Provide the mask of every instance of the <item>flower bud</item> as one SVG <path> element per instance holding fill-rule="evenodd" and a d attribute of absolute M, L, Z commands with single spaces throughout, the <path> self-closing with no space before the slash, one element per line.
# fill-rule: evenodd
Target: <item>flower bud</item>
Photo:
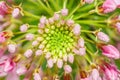
<path fill-rule="evenodd" d="M 36 41 L 36 40 L 32 42 L 32 46 L 37 46 L 39 44 L 38 41 Z"/>
<path fill-rule="evenodd" d="M 44 16 L 43 15 L 40 19 L 40 24 L 45 24 L 46 22 L 46 17 Z"/>
<path fill-rule="evenodd" d="M 74 61 L 74 55 L 72 54 L 68 54 L 68 61 L 71 63 L 75 62 Z"/>
<path fill-rule="evenodd" d="M 71 66 L 67 65 L 65 65 L 64 68 L 65 73 L 69 74 L 70 72 L 71 74 L 72 70 Z"/>
<path fill-rule="evenodd" d="M 63 60 L 62 59 L 58 59 L 57 63 L 57 67 L 60 68 L 62 68 L 63 64 Z"/>
<path fill-rule="evenodd" d="M 9 44 L 8 46 L 8 50 L 10 53 L 14 53 L 16 50 L 16 45 L 14 44 Z"/>
<path fill-rule="evenodd" d="M 30 33 L 29 32 L 26 36 L 26 40 L 32 40 L 34 37 L 34 35 Z"/>
<path fill-rule="evenodd" d="M 86 3 L 90 4 L 94 2 L 94 0 L 85 0 Z"/>
<path fill-rule="evenodd" d="M 120 22 L 116 23 L 116 28 L 119 33 L 120 33 L 120 23 L 118 23 Z"/>
<path fill-rule="evenodd" d="M 102 50 L 102 54 L 108 57 L 115 59 L 119 59 L 120 58 L 120 54 L 118 50 L 116 50 L 118 49 L 111 45 L 105 45 L 101 47 Z"/>
<path fill-rule="evenodd" d="M 49 52 L 47 52 L 45 58 L 48 59 L 51 57 L 51 53 Z"/>
<path fill-rule="evenodd" d="M 68 14 L 68 9 L 64 8 L 66 9 L 62 9 L 61 12 L 62 16 L 67 16 Z"/>
<path fill-rule="evenodd" d="M 43 52 L 42 50 L 38 50 L 35 52 L 36 56 L 40 56 Z"/>
<path fill-rule="evenodd" d="M 20 31 L 22 32 L 26 32 L 28 29 L 28 25 L 26 24 L 24 24 L 20 26 Z"/>
<path fill-rule="evenodd" d="M 24 56 L 28 58 L 32 56 L 33 52 L 31 49 L 28 49 L 24 54 Z"/>
<path fill-rule="evenodd" d="M 48 20 L 50 24 L 53 24 L 54 22 L 53 18 L 49 18 Z"/>
<path fill-rule="evenodd" d="M 84 47 L 84 43 L 85 43 L 83 38 L 80 38 L 78 41 L 78 46 L 82 48 Z"/>
<path fill-rule="evenodd" d="M 41 80 L 41 77 L 39 73 L 35 73 L 33 74 L 34 76 L 34 80 Z"/>
<path fill-rule="evenodd" d="M 52 68 L 54 63 L 53 64 L 53 59 L 49 59 L 48 61 L 47 59 L 47 66 L 50 68 Z"/>
<path fill-rule="evenodd" d="M 79 35 L 80 34 L 81 26 L 79 24 L 75 24 L 74 29 L 73 27 L 73 32 L 75 35 Z"/>
<path fill-rule="evenodd" d="M 18 8 L 14 8 L 12 12 L 12 16 L 13 18 L 17 18 L 20 14 L 20 9 Z"/>
<path fill-rule="evenodd" d="M 16 69 L 16 73 L 19 75 L 21 75 L 25 74 L 27 70 L 25 66 L 20 66 L 20 67 Z"/>
<path fill-rule="evenodd" d="M 70 19 L 69 20 L 68 19 L 66 23 L 67 25 L 68 26 L 73 26 L 74 22 L 74 21 Z"/>
<path fill-rule="evenodd" d="M 98 32 L 97 34 L 97 38 L 102 41 L 107 42 L 109 42 L 110 38 L 109 40 L 108 34 L 107 36 L 106 34 L 102 32 Z"/>
<path fill-rule="evenodd" d="M 59 20 L 60 16 L 59 14 L 55 13 L 53 17 L 53 18 L 55 21 Z"/>

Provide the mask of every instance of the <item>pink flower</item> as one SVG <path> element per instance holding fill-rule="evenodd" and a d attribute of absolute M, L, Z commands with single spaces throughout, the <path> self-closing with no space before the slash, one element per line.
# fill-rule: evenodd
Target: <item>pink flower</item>
<path fill-rule="evenodd" d="M 85 43 L 83 38 L 80 38 L 78 41 L 78 46 L 80 47 L 84 47 L 84 43 Z"/>
<path fill-rule="evenodd" d="M 4 15 L 3 16 L 7 14 L 8 12 L 9 7 L 7 5 L 4 1 L 1 1 L 0 4 L 0 15 Z"/>
<path fill-rule="evenodd" d="M 79 35 L 80 34 L 81 26 L 79 24 L 75 24 L 74 29 L 73 27 L 73 32 L 75 35 Z"/>
<path fill-rule="evenodd" d="M 81 55 L 85 55 L 86 51 L 86 49 L 84 48 L 79 48 L 79 50 L 75 49 L 73 51 L 75 54 L 83 56 Z"/>
<path fill-rule="evenodd" d="M 35 73 L 33 74 L 34 76 L 34 80 L 41 80 L 41 77 L 39 73 Z"/>
<path fill-rule="evenodd" d="M 64 16 L 67 16 L 68 14 L 68 9 L 65 8 L 61 10 L 61 14 Z"/>
<path fill-rule="evenodd" d="M 68 61 L 71 63 L 75 62 L 74 61 L 74 55 L 72 54 L 68 54 Z"/>
<path fill-rule="evenodd" d="M 20 14 L 20 9 L 18 8 L 14 8 L 12 12 L 12 16 L 13 18 L 17 18 Z"/>
<path fill-rule="evenodd" d="M 67 25 L 68 26 L 73 26 L 74 22 L 74 21 L 70 19 L 69 20 L 68 19 L 66 23 Z"/>
<path fill-rule="evenodd" d="M 18 75 L 22 75 L 25 74 L 27 70 L 25 66 L 20 65 L 16 70 L 16 72 Z"/>
<path fill-rule="evenodd" d="M 22 32 L 26 32 L 28 29 L 28 25 L 26 24 L 24 24 L 20 26 L 20 31 Z"/>
<path fill-rule="evenodd" d="M 40 24 L 45 24 L 46 22 L 46 17 L 44 16 L 43 15 L 40 19 Z"/>
<path fill-rule="evenodd" d="M 93 3 L 94 0 L 85 0 L 85 2 L 89 4 L 92 3 Z"/>
<path fill-rule="evenodd" d="M 62 68 L 63 64 L 63 60 L 62 59 L 58 59 L 57 63 L 57 67 L 60 68 Z"/>
<path fill-rule="evenodd" d="M 32 40 L 34 37 L 34 35 L 30 33 L 26 34 L 26 39 L 28 40 Z"/>
<path fill-rule="evenodd" d="M 113 11 L 118 7 L 120 7 L 120 0 L 106 0 L 103 4 L 102 6 L 104 13 L 108 13 Z"/>
<path fill-rule="evenodd" d="M 2 43 L 6 41 L 6 39 L 3 32 L 1 32 L 0 35 L 0 43 Z"/>
<path fill-rule="evenodd" d="M 111 45 L 104 45 L 106 46 L 102 46 L 101 50 L 102 48 L 102 54 L 106 56 L 111 58 L 118 59 L 120 58 L 120 54 L 118 50 L 116 50 L 118 49 Z"/>
<path fill-rule="evenodd" d="M 102 80 L 97 69 L 93 69 L 91 74 L 90 75 L 91 80 Z"/>
<path fill-rule="evenodd" d="M 107 42 L 109 42 L 110 39 L 109 39 L 108 35 L 102 32 L 98 32 L 97 34 L 97 38 L 102 41 Z"/>
<path fill-rule="evenodd" d="M 37 50 L 35 53 L 36 56 L 40 56 L 43 52 L 42 50 Z"/>
<path fill-rule="evenodd" d="M 53 64 L 53 59 L 49 59 L 48 61 L 47 59 L 47 64 L 49 68 L 52 68 L 54 63 Z"/>
<path fill-rule="evenodd" d="M 104 78 L 107 80 L 118 80 L 119 75 L 120 75 L 118 71 L 118 70 L 114 64 L 106 64 L 103 68 L 102 66 L 102 70 L 104 74 Z"/>
<path fill-rule="evenodd" d="M 65 73 L 67 73 L 67 74 L 72 72 L 72 70 L 71 66 L 67 65 L 65 65 L 64 68 Z"/>
<path fill-rule="evenodd" d="M 60 15 L 56 13 L 55 13 L 53 17 L 54 20 L 56 21 L 60 19 Z"/>
<path fill-rule="evenodd" d="M 32 56 L 33 52 L 31 49 L 28 49 L 24 54 L 24 56 L 28 58 Z"/>
<path fill-rule="evenodd" d="M 120 22 L 116 23 L 116 28 L 119 33 L 120 33 L 120 23 L 118 23 Z"/>
<path fill-rule="evenodd" d="M 14 53 L 16 50 L 16 45 L 14 44 L 9 44 L 8 46 L 8 50 L 10 53 Z"/>
<path fill-rule="evenodd" d="M 50 24 L 53 24 L 54 22 L 53 18 L 49 18 L 48 20 Z"/>

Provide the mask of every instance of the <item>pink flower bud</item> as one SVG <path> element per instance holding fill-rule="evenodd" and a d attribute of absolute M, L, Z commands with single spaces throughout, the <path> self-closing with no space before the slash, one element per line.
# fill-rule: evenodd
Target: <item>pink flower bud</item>
<path fill-rule="evenodd" d="M 45 58 L 48 59 L 51 57 L 51 53 L 49 52 L 47 52 Z"/>
<path fill-rule="evenodd" d="M 34 80 L 42 80 L 40 75 L 41 74 L 37 73 L 32 74 L 34 75 Z"/>
<path fill-rule="evenodd" d="M 58 59 L 57 62 L 57 66 L 58 68 L 62 68 L 63 64 L 63 60 L 62 59 Z"/>
<path fill-rule="evenodd" d="M 20 14 L 20 9 L 18 8 L 14 8 L 12 12 L 12 16 L 13 18 L 17 18 Z"/>
<path fill-rule="evenodd" d="M 16 73 L 19 75 L 21 75 L 25 74 L 27 70 L 25 66 L 20 66 L 20 67 L 16 69 Z"/>
<path fill-rule="evenodd" d="M 26 24 L 24 24 L 20 26 L 20 31 L 22 32 L 26 32 L 28 29 L 28 25 Z"/>
<path fill-rule="evenodd" d="M 67 55 L 64 55 L 63 58 L 64 61 L 67 62 Z"/>
<path fill-rule="evenodd" d="M 102 46 L 101 50 L 102 48 L 102 54 L 106 56 L 111 58 L 118 59 L 120 58 L 120 53 L 119 52 L 114 46 L 110 45 L 104 45 L 106 46 Z"/>
<path fill-rule="evenodd" d="M 72 54 L 68 54 L 68 61 L 71 63 L 75 62 L 74 61 L 74 55 Z"/>
<path fill-rule="evenodd" d="M 76 35 L 79 35 L 80 34 L 81 26 L 78 24 L 76 24 L 73 29 L 73 33 Z"/>
<path fill-rule="evenodd" d="M 61 12 L 62 16 L 67 16 L 68 14 L 68 9 L 64 8 L 66 9 L 62 9 Z"/>
<path fill-rule="evenodd" d="M 26 40 L 32 40 L 34 37 L 34 35 L 30 33 L 29 32 L 26 36 Z"/>
<path fill-rule="evenodd" d="M 36 41 L 36 40 L 32 42 L 32 46 L 37 46 L 39 44 L 38 41 Z"/>
<path fill-rule="evenodd" d="M 45 46 L 46 45 L 40 44 L 39 47 L 39 49 L 43 49 Z"/>
<path fill-rule="evenodd" d="M 56 21 L 60 19 L 60 15 L 56 13 L 55 13 L 53 17 L 54 20 Z"/>
<path fill-rule="evenodd" d="M 9 44 L 8 46 L 8 50 L 10 53 L 14 53 L 16 50 L 16 45 L 14 44 Z"/>
<path fill-rule="evenodd" d="M 116 28 L 119 33 L 120 33 L 120 23 L 116 23 Z"/>
<path fill-rule="evenodd" d="M 0 15 L 4 15 L 3 16 L 7 14 L 8 12 L 9 7 L 7 5 L 4 1 L 1 1 L 0 4 Z"/>
<path fill-rule="evenodd" d="M 75 54 L 83 56 L 84 54 L 85 56 L 86 50 L 85 48 L 79 48 L 79 50 L 75 49 L 73 51 Z"/>
<path fill-rule="evenodd" d="M 4 71 L 6 72 L 10 71 L 14 68 L 15 64 L 12 60 L 8 59 L 9 60 L 5 61 L 5 62 L 4 66 L 5 64 Z"/>
<path fill-rule="evenodd" d="M 31 49 L 28 49 L 24 54 L 24 56 L 28 58 L 32 56 L 33 52 Z"/>
<path fill-rule="evenodd" d="M 48 20 L 50 24 L 53 24 L 54 22 L 53 18 L 49 18 Z"/>
<path fill-rule="evenodd" d="M 40 24 L 45 24 L 46 22 L 46 17 L 44 16 L 43 15 L 40 19 Z"/>
<path fill-rule="evenodd" d="M 94 2 L 94 0 L 85 0 L 86 3 L 90 4 Z"/>
<path fill-rule="evenodd" d="M 69 74 L 70 72 L 71 74 L 72 70 L 71 66 L 67 65 L 65 65 L 64 68 L 65 73 Z"/>
<path fill-rule="evenodd" d="M 109 40 L 108 34 L 107 36 L 106 34 L 102 32 L 98 32 L 97 34 L 97 38 L 102 41 L 107 42 L 109 42 L 110 38 Z"/>
<path fill-rule="evenodd" d="M 84 43 L 85 43 L 83 38 L 80 38 L 78 41 L 78 46 L 82 48 L 84 47 Z"/>
<path fill-rule="evenodd" d="M 73 26 L 74 22 L 74 21 L 70 19 L 71 20 L 67 20 L 66 24 L 68 25 L 66 26 Z"/>
<path fill-rule="evenodd" d="M 108 13 L 114 11 L 117 7 L 117 6 L 114 1 L 115 0 L 106 0 L 103 4 L 102 6 L 104 13 Z"/>
<path fill-rule="evenodd" d="M 52 68 L 54 63 L 53 64 L 53 59 L 49 59 L 48 61 L 47 59 L 47 66 L 50 68 Z"/>
<path fill-rule="evenodd" d="M 44 28 L 45 26 L 45 24 L 39 23 L 38 26 L 40 28 Z"/>
<path fill-rule="evenodd" d="M 90 76 L 91 80 L 101 80 L 101 78 L 97 69 L 93 69 L 91 75 Z"/>
<path fill-rule="evenodd" d="M 40 56 L 43 52 L 42 50 L 38 50 L 35 52 L 36 56 Z"/>

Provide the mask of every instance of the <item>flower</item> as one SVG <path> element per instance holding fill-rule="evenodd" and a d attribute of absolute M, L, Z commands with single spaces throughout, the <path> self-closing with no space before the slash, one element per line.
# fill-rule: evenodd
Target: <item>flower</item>
<path fill-rule="evenodd" d="M 28 25 L 26 24 L 24 24 L 20 26 L 20 31 L 22 32 L 26 32 L 28 28 Z"/>
<path fill-rule="evenodd" d="M 107 42 L 109 42 L 110 39 L 109 39 L 108 35 L 102 32 L 98 32 L 97 34 L 97 38 L 102 41 Z"/>
<path fill-rule="evenodd" d="M 62 17 L 63 16 L 67 16 L 68 14 L 68 9 L 65 8 L 61 10 Z"/>
<path fill-rule="evenodd" d="M 14 8 L 12 12 L 12 16 L 13 18 L 17 18 L 20 14 L 20 9 L 18 8 Z"/>
<path fill-rule="evenodd" d="M 113 45 L 105 45 L 101 47 L 102 53 L 104 55 L 111 58 L 115 59 L 119 59 L 120 58 L 120 54 L 118 50 L 117 51 L 117 47 L 116 49 Z"/>
<path fill-rule="evenodd" d="M 72 72 L 72 68 L 68 65 L 64 65 L 64 70 L 66 74 L 67 72 L 67 74 Z"/>
<path fill-rule="evenodd" d="M 14 53 L 16 50 L 16 45 L 14 44 L 9 44 L 8 46 L 8 50 L 10 53 Z"/>
<path fill-rule="evenodd" d="M 90 4 L 94 2 L 94 0 L 85 0 L 86 3 Z"/>
<path fill-rule="evenodd" d="M 31 49 L 28 49 L 24 54 L 24 56 L 28 58 L 32 56 L 33 52 Z"/>

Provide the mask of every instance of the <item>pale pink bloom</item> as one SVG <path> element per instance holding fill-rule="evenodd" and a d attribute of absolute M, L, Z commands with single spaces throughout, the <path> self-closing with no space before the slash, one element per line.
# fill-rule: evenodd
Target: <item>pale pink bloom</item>
<path fill-rule="evenodd" d="M 40 19 L 40 24 L 45 24 L 46 22 L 46 17 L 44 16 L 43 15 Z"/>
<path fill-rule="evenodd" d="M 58 68 L 62 68 L 63 64 L 63 60 L 62 59 L 58 59 L 57 62 L 57 66 Z"/>
<path fill-rule="evenodd" d="M 117 6 L 119 9 L 120 7 L 120 0 L 113 0 Z"/>
<path fill-rule="evenodd" d="M 41 77 L 39 73 L 35 73 L 33 74 L 34 76 L 34 80 L 41 80 Z"/>
<path fill-rule="evenodd" d="M 6 41 L 6 38 L 4 37 L 4 33 L 1 32 L 0 35 L 0 43 L 2 43 Z"/>
<path fill-rule="evenodd" d="M 72 72 L 72 69 L 70 65 L 64 65 L 64 70 L 66 74 L 67 72 L 67 74 Z"/>
<path fill-rule="evenodd" d="M 74 61 L 74 55 L 72 54 L 68 54 L 68 61 L 71 63 L 75 62 Z"/>
<path fill-rule="evenodd" d="M 48 20 L 50 24 L 53 24 L 54 22 L 53 18 L 49 18 Z"/>
<path fill-rule="evenodd" d="M 114 11 L 117 7 L 116 2 L 115 4 L 114 0 L 106 0 L 103 4 L 102 6 L 104 13 L 108 13 Z"/>
<path fill-rule="evenodd" d="M 38 26 L 40 28 L 44 28 L 45 26 L 45 24 L 39 23 Z"/>
<path fill-rule="evenodd" d="M 117 47 L 116 49 L 113 45 L 106 45 L 102 46 L 101 50 L 102 48 L 102 54 L 106 56 L 111 58 L 118 59 L 120 58 L 120 54 L 118 50 L 117 51 Z"/>
<path fill-rule="evenodd" d="M 119 33 L 120 33 L 120 23 L 118 23 L 120 22 L 116 23 L 116 28 Z"/>
<path fill-rule="evenodd" d="M 49 52 L 47 52 L 45 56 L 46 59 L 49 59 L 51 57 L 51 53 Z"/>
<path fill-rule="evenodd" d="M 61 10 L 62 17 L 63 16 L 67 16 L 68 14 L 68 9 L 65 8 Z"/>
<path fill-rule="evenodd" d="M 22 32 L 26 32 L 28 29 L 28 25 L 26 24 L 24 24 L 20 26 L 20 31 Z"/>
<path fill-rule="evenodd" d="M 91 80 L 101 80 L 101 78 L 97 69 L 93 69 L 91 74 L 90 75 Z"/>
<path fill-rule="evenodd" d="M 34 36 L 34 34 L 29 33 L 27 34 L 26 35 L 26 40 L 33 40 Z"/>
<path fill-rule="evenodd" d="M 98 32 L 97 34 L 97 38 L 102 41 L 106 42 L 110 42 L 108 41 L 110 40 L 108 35 L 102 32 Z"/>
<path fill-rule="evenodd" d="M 83 56 L 84 54 L 85 56 L 86 50 L 85 48 L 79 48 L 79 50 L 75 49 L 73 51 L 75 54 Z"/>
<path fill-rule="evenodd" d="M 40 44 L 39 47 L 39 49 L 43 49 L 45 46 L 46 45 Z"/>
<path fill-rule="evenodd" d="M 14 53 L 16 50 L 16 45 L 14 44 L 9 44 L 8 46 L 8 50 L 10 53 Z"/>
<path fill-rule="evenodd" d="M 119 76 L 120 72 L 119 74 L 118 70 L 114 64 L 106 64 L 106 65 L 102 67 L 104 75 L 104 79 L 109 80 L 117 80 Z"/>
<path fill-rule="evenodd" d="M 37 46 L 39 44 L 38 41 L 36 41 L 36 40 L 32 42 L 32 46 Z"/>
<path fill-rule="evenodd" d="M 66 62 L 68 58 L 67 55 L 64 55 L 63 58 L 64 61 Z"/>
<path fill-rule="evenodd" d="M 33 52 L 31 49 L 28 49 L 24 54 L 24 56 L 28 58 L 32 56 Z"/>
<path fill-rule="evenodd" d="M 67 25 L 68 26 L 73 26 L 74 22 L 74 21 L 70 19 L 69 20 L 68 19 L 66 23 Z"/>
<path fill-rule="evenodd" d="M 22 75 L 26 73 L 27 70 L 25 66 L 20 66 L 16 69 L 16 73 L 19 75 Z"/>
<path fill-rule="evenodd" d="M 75 24 L 74 29 L 73 27 L 73 32 L 75 35 L 79 35 L 81 30 L 81 26 L 79 24 Z"/>
<path fill-rule="evenodd" d="M 38 33 L 43 34 L 44 32 L 44 31 L 40 29 L 39 28 Z"/>
<path fill-rule="evenodd" d="M 89 4 L 94 2 L 94 0 L 85 0 L 85 2 Z"/>
<path fill-rule="evenodd" d="M 0 15 L 4 15 L 3 16 L 7 14 L 8 12 L 9 7 L 7 5 L 5 2 L 6 1 L 1 1 L 0 4 Z"/>
<path fill-rule="evenodd" d="M 53 61 L 53 59 L 49 59 L 48 61 L 47 59 L 47 66 L 50 68 L 52 68 L 54 64 Z"/>
<path fill-rule="evenodd" d="M 60 15 L 56 13 L 54 13 L 53 19 L 56 21 L 60 19 Z"/>
<path fill-rule="evenodd" d="M 42 50 L 37 50 L 35 53 L 36 56 L 40 56 L 43 52 Z"/>
<path fill-rule="evenodd" d="M 85 43 L 83 38 L 80 38 L 78 41 L 78 46 L 80 47 L 84 47 L 84 43 Z"/>
<path fill-rule="evenodd" d="M 12 12 L 12 16 L 13 18 L 17 18 L 20 14 L 20 9 L 18 8 L 14 8 Z"/>

